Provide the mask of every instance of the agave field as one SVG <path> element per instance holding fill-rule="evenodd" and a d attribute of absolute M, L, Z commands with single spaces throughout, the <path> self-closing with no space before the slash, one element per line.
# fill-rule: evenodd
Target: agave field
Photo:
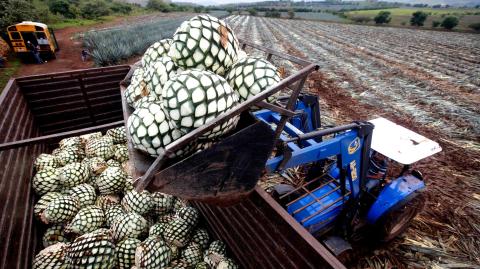
<path fill-rule="evenodd" d="M 115 65 L 133 56 L 143 54 L 148 47 L 155 42 L 162 39 L 171 37 L 179 25 L 184 21 L 193 16 L 191 14 L 187 15 L 184 14 L 175 18 L 163 17 L 144 22 L 137 23 L 133 25 L 125 25 L 120 27 L 86 32 L 83 38 L 84 46 L 89 52 L 97 66 Z"/>
<path fill-rule="evenodd" d="M 388 118 L 440 143 L 444 152 L 415 165 L 425 175 L 428 186 L 428 200 L 422 213 L 416 219 L 404 238 L 398 239 L 394 244 L 374 253 L 369 253 L 359 261 L 359 267 L 404 268 L 408 267 L 429 268 L 449 268 L 453 267 L 476 268 L 476 264 L 480 264 L 480 57 L 480 35 L 460 33 L 427 31 L 294 20 L 276 19 L 236 15 L 228 17 L 227 21 L 240 38 L 280 51 L 318 62 L 321 70 L 309 80 L 309 90 L 320 95 L 323 122 L 329 124 L 372 119 L 379 116 Z M 290 70 L 298 68 L 273 58 L 273 62 Z M 254 55 L 259 52 L 246 51 Z"/>

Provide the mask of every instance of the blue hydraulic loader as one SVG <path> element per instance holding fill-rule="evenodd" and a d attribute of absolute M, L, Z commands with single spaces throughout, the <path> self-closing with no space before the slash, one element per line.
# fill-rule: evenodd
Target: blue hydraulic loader
<path fill-rule="evenodd" d="M 283 129 L 280 139 L 282 146 L 266 163 L 266 172 L 282 174 L 288 168 L 300 167 L 305 177 L 301 184 L 278 184 L 268 190 L 277 201 L 305 228 L 320 240 L 336 255 L 340 257 L 352 251 L 351 242 L 366 236 L 370 242 L 373 236 L 377 242 L 388 242 L 402 233 L 422 208 L 424 203 L 424 191 L 426 187 L 422 174 L 410 167 L 413 163 L 441 151 L 440 147 L 437 143 L 381 117 L 370 121 L 361 121 L 337 127 L 321 128 L 318 97 L 310 95 L 302 95 L 297 101 L 295 114 Z M 280 114 L 267 109 L 254 112 L 255 117 L 275 128 L 282 118 Z"/>

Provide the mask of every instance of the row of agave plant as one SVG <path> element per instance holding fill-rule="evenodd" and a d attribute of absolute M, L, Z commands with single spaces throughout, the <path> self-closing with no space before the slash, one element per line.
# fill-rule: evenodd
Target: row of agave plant
<path fill-rule="evenodd" d="M 172 36 L 175 30 L 186 18 L 182 16 L 178 18 L 166 18 L 123 27 L 96 31 L 90 31 L 85 33 L 83 39 L 83 44 L 91 56 L 97 66 L 105 66 L 118 64 L 123 61 L 135 55 L 142 55 L 151 44 L 159 40 Z"/>

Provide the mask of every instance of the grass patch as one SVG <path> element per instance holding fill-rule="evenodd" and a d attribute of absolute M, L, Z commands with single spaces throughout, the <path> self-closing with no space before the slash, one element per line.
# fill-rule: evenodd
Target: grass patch
<path fill-rule="evenodd" d="M 468 26 L 473 23 L 480 22 L 480 9 L 462 9 L 450 8 L 444 9 L 422 8 L 389 8 L 391 9 L 371 10 L 363 10 L 346 12 L 347 18 L 354 20 L 354 18 L 363 17 L 367 17 L 371 19 L 370 25 L 376 24 L 372 20 L 380 11 L 387 11 L 391 12 L 392 19 L 389 25 L 396 26 L 410 26 L 410 19 L 413 13 L 417 11 L 422 11 L 428 14 L 427 20 L 422 28 L 431 29 L 433 21 L 442 21 L 447 16 L 456 16 L 459 20 L 459 25 L 453 30 L 471 30 Z"/>
<path fill-rule="evenodd" d="M 95 20 L 87 19 L 65 19 L 64 21 L 53 23 L 48 24 L 49 27 L 56 30 L 65 28 L 70 27 L 75 27 L 88 26 L 100 23 L 111 21 L 116 17 L 114 16 L 105 16 Z"/>
<path fill-rule="evenodd" d="M 11 77 L 15 75 L 21 66 L 21 62 L 18 58 L 14 57 L 9 57 L 8 61 L 5 68 L 0 69 L 3 72 L 0 72 L 0 93 L 1 93 Z"/>

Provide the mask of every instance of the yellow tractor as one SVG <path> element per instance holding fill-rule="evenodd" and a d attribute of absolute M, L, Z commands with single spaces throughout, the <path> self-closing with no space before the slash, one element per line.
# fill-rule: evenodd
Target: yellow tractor
<path fill-rule="evenodd" d="M 26 47 L 29 41 L 33 46 L 37 47 L 41 57 L 50 59 L 55 58 L 55 53 L 59 48 L 53 30 L 48 29 L 47 25 L 39 22 L 26 21 L 10 26 L 7 29 L 9 41 L 13 51 L 17 54 L 17 56 L 23 59 L 31 58 L 29 49 Z"/>

